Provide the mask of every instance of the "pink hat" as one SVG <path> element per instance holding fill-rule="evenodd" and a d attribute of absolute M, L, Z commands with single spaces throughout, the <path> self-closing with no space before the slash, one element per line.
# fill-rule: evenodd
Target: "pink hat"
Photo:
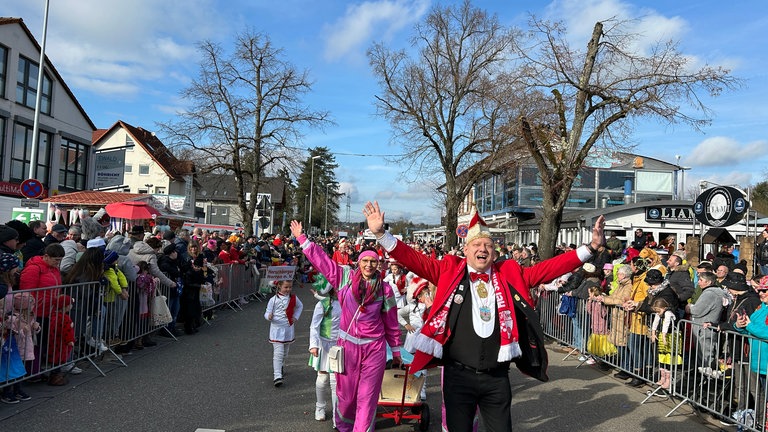
<path fill-rule="evenodd" d="M 612 270 L 614 267 L 615 266 L 611 263 L 605 263 L 603 267 L 603 270 Z"/>
<path fill-rule="evenodd" d="M 367 257 L 371 257 L 375 259 L 375 260 L 379 260 L 379 256 L 378 255 L 375 251 L 370 250 L 366 250 L 362 252 L 361 252 L 359 256 L 358 257 L 358 262 L 360 262 L 363 258 Z"/>

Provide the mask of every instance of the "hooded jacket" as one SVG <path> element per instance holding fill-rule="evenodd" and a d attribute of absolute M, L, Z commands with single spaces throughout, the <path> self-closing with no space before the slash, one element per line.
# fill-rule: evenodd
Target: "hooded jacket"
<path fill-rule="evenodd" d="M 134 265 L 138 265 L 139 261 L 144 261 L 148 263 L 152 275 L 160 279 L 160 283 L 167 286 L 172 287 L 176 287 L 176 282 L 167 277 L 158 267 L 158 261 L 156 252 L 146 243 L 142 241 L 137 241 L 129 252 L 128 257 Z"/>
<path fill-rule="evenodd" d="M 28 260 L 21 273 L 19 287 L 20 290 L 48 287 L 56 287 L 55 289 L 39 290 L 33 292 L 36 301 L 36 317 L 48 317 L 51 312 L 51 308 L 59 294 L 62 279 L 60 271 L 58 267 L 48 265 L 42 256 L 35 256 Z"/>

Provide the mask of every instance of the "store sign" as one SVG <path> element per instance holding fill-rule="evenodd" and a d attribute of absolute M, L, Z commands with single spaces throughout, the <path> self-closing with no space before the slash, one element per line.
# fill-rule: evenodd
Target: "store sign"
<path fill-rule="evenodd" d="M 703 192 L 696 198 L 693 209 L 696 219 L 704 225 L 715 227 L 723 227 L 732 225 L 743 219 L 749 207 L 749 203 L 745 197 L 744 191 L 728 186 L 718 186 L 710 189 Z"/>
<path fill-rule="evenodd" d="M 118 186 L 123 184 L 125 168 L 125 149 L 101 152 L 95 155 L 95 177 L 94 188 L 97 189 L 114 186 Z"/>
<path fill-rule="evenodd" d="M 695 218 L 693 210 L 691 207 L 645 207 L 645 218 L 646 222 L 692 222 Z"/>

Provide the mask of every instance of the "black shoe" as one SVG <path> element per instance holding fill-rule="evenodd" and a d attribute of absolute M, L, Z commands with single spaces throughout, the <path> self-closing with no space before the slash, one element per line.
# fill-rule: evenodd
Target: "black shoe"
<path fill-rule="evenodd" d="M 644 380 L 637 378 L 632 378 L 632 380 L 626 383 L 628 386 L 635 387 L 640 387 L 644 385 L 645 385 L 646 382 Z"/>
<path fill-rule="evenodd" d="M 145 338 L 143 342 L 143 345 L 146 347 L 153 347 L 157 345 L 157 342 L 156 342 L 149 338 Z"/>
<path fill-rule="evenodd" d="M 616 377 L 614 378 L 625 380 L 631 378 L 632 376 L 628 373 L 624 371 L 620 371 L 612 376 Z"/>
<path fill-rule="evenodd" d="M 278 378 L 274 380 L 274 385 L 275 387 L 279 387 L 283 384 L 283 380 L 282 378 Z"/>

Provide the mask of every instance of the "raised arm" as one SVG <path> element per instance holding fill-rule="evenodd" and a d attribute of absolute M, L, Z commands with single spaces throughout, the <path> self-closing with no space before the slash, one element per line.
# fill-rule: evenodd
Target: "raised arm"
<path fill-rule="evenodd" d="M 325 277 L 334 289 L 340 288 L 344 272 L 342 268 L 332 261 L 320 246 L 311 242 L 303 232 L 302 223 L 292 219 L 291 224 L 291 232 L 300 244 L 304 254 L 315 269 Z"/>

